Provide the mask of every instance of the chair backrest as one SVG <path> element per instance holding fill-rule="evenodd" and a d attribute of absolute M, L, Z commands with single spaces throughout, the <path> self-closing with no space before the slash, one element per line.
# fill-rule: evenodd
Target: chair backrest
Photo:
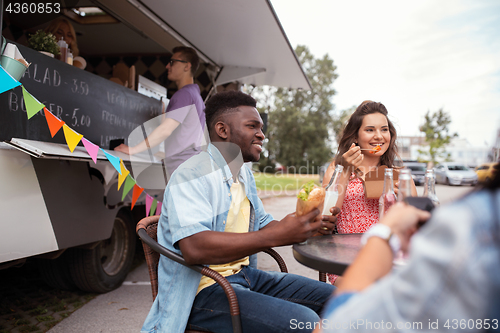
<path fill-rule="evenodd" d="M 145 256 L 150 278 L 153 298 L 154 301 L 158 292 L 158 266 L 160 257 L 160 253 L 157 252 L 150 248 L 146 243 L 142 242 Z M 138 224 L 138 228 L 140 224 L 146 231 L 149 236 L 155 241 L 157 241 L 157 229 L 158 223 L 160 216 L 151 216 L 142 219 Z"/>

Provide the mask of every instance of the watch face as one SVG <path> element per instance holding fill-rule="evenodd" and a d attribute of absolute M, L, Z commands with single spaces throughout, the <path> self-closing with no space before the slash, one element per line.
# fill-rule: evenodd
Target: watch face
<path fill-rule="evenodd" d="M 361 242 L 362 245 L 365 245 L 367 241 L 370 237 L 378 237 L 386 241 L 390 247 L 394 256 L 400 249 L 400 241 L 399 237 L 395 234 L 393 234 L 391 229 L 387 225 L 381 224 L 376 224 L 369 229 L 362 237 Z"/>
<path fill-rule="evenodd" d="M 374 236 L 377 237 L 381 238 L 387 241 L 389 241 L 390 238 L 392 234 L 391 228 L 383 224 L 376 224 L 370 228 L 362 237 L 362 244 L 365 244 L 368 239 L 369 238 Z"/>

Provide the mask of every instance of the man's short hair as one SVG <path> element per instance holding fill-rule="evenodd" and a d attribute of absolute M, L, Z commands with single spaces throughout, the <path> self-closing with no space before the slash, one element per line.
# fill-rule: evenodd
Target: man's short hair
<path fill-rule="evenodd" d="M 211 138 L 213 133 L 215 124 L 222 119 L 224 115 L 232 112 L 236 111 L 238 106 L 245 106 L 256 107 L 256 100 L 252 97 L 240 91 L 224 91 L 226 92 L 221 92 L 214 95 L 207 101 L 205 110 L 206 118 L 206 122 Z"/>
<path fill-rule="evenodd" d="M 193 48 L 184 46 L 178 46 L 173 49 L 173 53 L 181 53 L 181 54 L 184 59 L 181 59 L 190 62 L 191 64 L 191 71 L 193 78 L 199 66 L 199 58 L 196 51 Z"/>

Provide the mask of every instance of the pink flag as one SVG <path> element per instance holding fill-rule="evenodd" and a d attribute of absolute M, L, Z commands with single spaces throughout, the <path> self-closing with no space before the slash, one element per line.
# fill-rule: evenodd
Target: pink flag
<path fill-rule="evenodd" d="M 95 164 L 96 162 L 97 164 L 97 157 L 99 149 L 99 146 L 96 145 L 84 138 L 82 138 L 82 141 L 85 148 L 91 157 Z"/>
<path fill-rule="evenodd" d="M 155 215 L 161 215 L 161 210 L 162 202 L 158 201 L 158 203 Z"/>
<path fill-rule="evenodd" d="M 150 214 L 151 205 L 152 205 L 154 199 L 148 194 L 146 192 L 146 216 L 149 216 Z"/>

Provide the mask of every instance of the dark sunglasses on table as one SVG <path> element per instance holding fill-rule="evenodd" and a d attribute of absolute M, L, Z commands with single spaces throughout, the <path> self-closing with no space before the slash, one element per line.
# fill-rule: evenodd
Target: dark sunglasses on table
<path fill-rule="evenodd" d="M 188 63 L 188 61 L 181 60 L 177 59 L 171 59 L 169 62 L 170 66 L 173 66 L 175 62 Z"/>

